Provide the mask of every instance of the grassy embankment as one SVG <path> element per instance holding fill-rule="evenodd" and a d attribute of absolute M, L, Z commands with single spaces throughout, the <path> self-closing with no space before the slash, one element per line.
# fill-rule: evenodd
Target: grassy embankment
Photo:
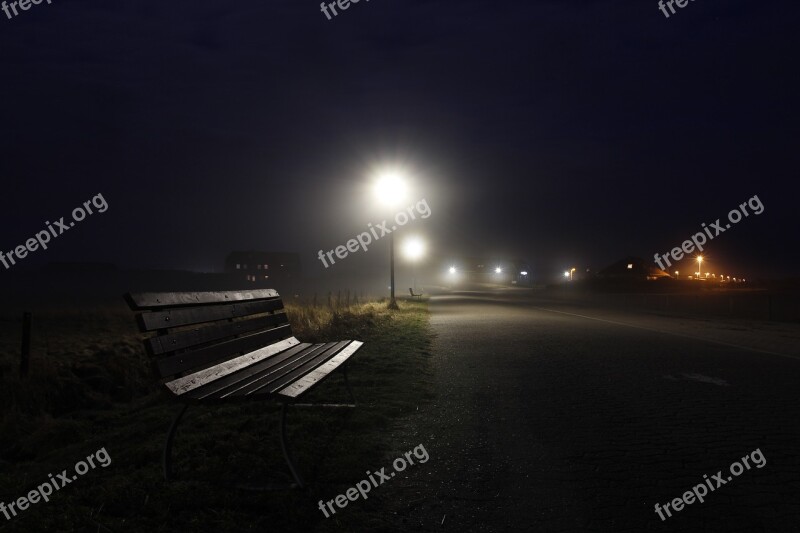
<path fill-rule="evenodd" d="M 51 502 L 38 502 L 9 522 L 0 513 L 0 531 L 310 531 L 380 530 L 382 526 L 381 498 L 391 498 L 391 491 L 353 504 L 329 520 L 316 508 L 318 499 L 329 500 L 364 477 L 364 472 L 390 464 L 388 435 L 394 422 L 431 399 L 429 360 L 429 330 L 426 304 L 402 302 L 400 312 L 389 313 L 383 304 L 370 303 L 334 309 L 323 307 L 288 307 L 295 334 L 304 342 L 356 338 L 367 343 L 352 360 L 349 375 L 360 406 L 354 409 L 293 408 L 288 415 L 289 437 L 298 466 L 311 487 L 307 491 L 251 492 L 228 487 L 235 483 L 261 483 L 286 474 L 278 439 L 279 408 L 273 401 L 190 408 L 179 430 L 174 453 L 178 481 L 167 484 L 161 479 L 160 456 L 165 432 L 178 407 L 156 385 L 131 313 L 126 307 L 36 311 L 30 377 L 21 381 L 17 375 L 20 332 L 20 318 L 0 315 L 0 501 L 8 503 L 24 495 L 43 482 L 104 446 L 113 461 L 107 468 L 96 468 L 53 495 Z M 340 376 L 333 376 L 303 399 L 334 403 L 348 398 Z"/>

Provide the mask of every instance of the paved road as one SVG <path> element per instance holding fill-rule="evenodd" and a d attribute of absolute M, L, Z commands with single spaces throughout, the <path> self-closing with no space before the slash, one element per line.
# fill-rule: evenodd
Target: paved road
<path fill-rule="evenodd" d="M 423 442 L 431 460 L 408 471 L 408 476 L 396 482 L 396 527 L 412 531 L 800 531 L 800 401 L 800 358 L 784 357 L 737 347 L 747 342 L 709 342 L 692 337 L 702 336 L 702 324 L 689 324 L 695 333 L 689 337 L 668 318 L 613 314 L 590 308 L 575 309 L 554 303 L 499 294 L 463 293 L 435 297 L 431 300 L 432 324 L 435 331 L 434 360 L 439 397 L 397 432 L 398 451 Z M 662 521 L 653 508 L 678 498 L 721 470 L 724 484 L 707 495 L 703 504 L 696 501 Z M 750 466 L 737 477 L 731 476 L 729 465 L 747 455 Z M 792 337 L 783 337 L 784 346 L 796 348 Z M 766 462 L 760 469 L 761 455 L 750 456 L 758 448 Z M 780 354 L 780 338 L 770 351 Z"/>

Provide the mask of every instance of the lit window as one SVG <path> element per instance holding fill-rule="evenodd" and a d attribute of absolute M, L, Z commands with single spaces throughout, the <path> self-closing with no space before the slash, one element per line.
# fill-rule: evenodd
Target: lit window
<path fill-rule="evenodd" d="M 268 264 L 264 264 L 263 267 L 264 269 L 268 269 Z"/>
<path fill-rule="evenodd" d="M 241 267 L 241 265 L 237 263 L 236 265 L 236 269 L 240 269 Z"/>
<path fill-rule="evenodd" d="M 627 265 L 627 269 L 631 269 L 633 268 L 633 264 L 632 263 Z"/>

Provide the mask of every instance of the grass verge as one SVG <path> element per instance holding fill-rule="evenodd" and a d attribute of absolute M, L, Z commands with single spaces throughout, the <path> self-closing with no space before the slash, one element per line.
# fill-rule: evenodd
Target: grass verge
<path fill-rule="evenodd" d="M 390 492 L 363 502 L 355 502 L 329 520 L 317 508 L 318 499 L 329 500 L 364 478 L 364 471 L 389 465 L 390 431 L 396 421 L 432 398 L 427 307 L 424 303 L 402 302 L 400 311 L 389 313 L 383 304 L 362 304 L 340 309 L 288 307 L 295 333 L 303 342 L 355 338 L 366 344 L 354 357 L 348 373 L 360 406 L 354 409 L 290 408 L 288 421 L 289 438 L 299 470 L 310 486 L 307 491 L 253 492 L 230 488 L 235 483 L 261 484 L 270 479 L 285 479 L 286 470 L 278 441 L 279 408 L 272 401 L 190 408 L 179 430 L 173 452 L 178 480 L 168 484 L 161 479 L 160 454 L 166 430 L 178 406 L 155 388 L 130 312 L 123 309 L 97 309 L 92 312 L 40 313 L 39 326 L 47 331 L 47 345 L 32 363 L 30 379 L 21 381 L 11 372 L 13 357 L 13 319 L 0 320 L 0 360 L 3 410 L 0 443 L 0 501 L 10 503 L 58 473 L 103 447 L 112 458 L 109 467 L 94 469 L 54 494 L 49 502 L 39 502 L 9 521 L 0 513 L 0 531 L 327 531 L 379 530 L 383 527 L 381 497 L 390 497 Z M 343 402 L 348 398 L 338 371 L 303 399 L 312 402 Z"/>

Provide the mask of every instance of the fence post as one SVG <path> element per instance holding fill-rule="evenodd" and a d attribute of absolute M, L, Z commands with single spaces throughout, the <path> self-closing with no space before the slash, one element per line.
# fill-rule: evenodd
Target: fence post
<path fill-rule="evenodd" d="M 23 318 L 22 342 L 21 349 L 20 372 L 20 377 L 27 377 L 29 369 L 32 323 L 32 312 L 23 312 Z"/>

